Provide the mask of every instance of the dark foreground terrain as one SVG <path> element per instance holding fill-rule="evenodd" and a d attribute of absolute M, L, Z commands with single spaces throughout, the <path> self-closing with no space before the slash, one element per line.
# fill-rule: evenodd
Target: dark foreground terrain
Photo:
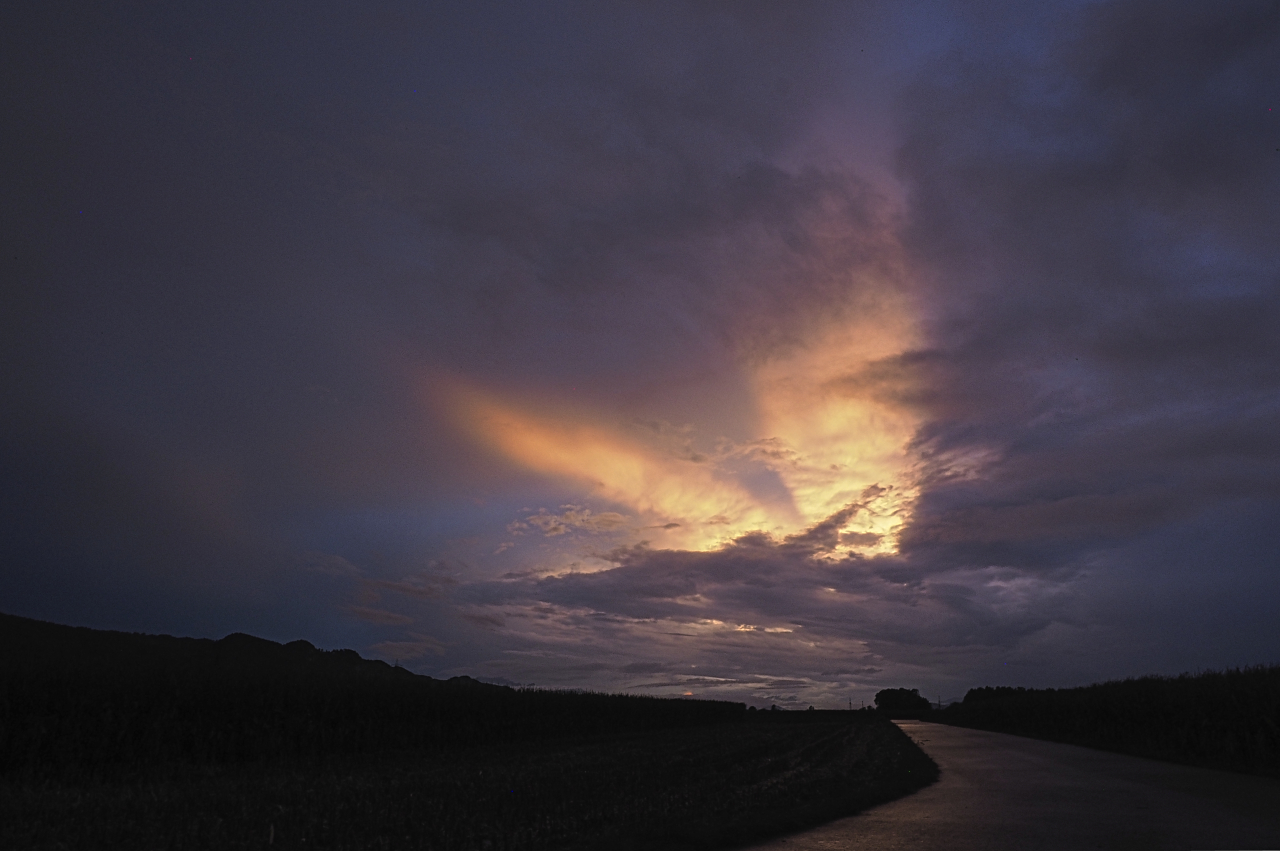
<path fill-rule="evenodd" d="M 0 615 L 0 848 L 228 849 L 233 848 L 453 849 L 724 848 L 811 826 L 908 793 L 937 779 L 937 768 L 900 730 L 873 712 L 749 712 L 740 704 L 512 689 L 460 678 L 446 682 L 420 677 L 347 651 L 323 652 L 301 642 L 283 646 L 242 635 L 214 641 L 96 632 Z"/>

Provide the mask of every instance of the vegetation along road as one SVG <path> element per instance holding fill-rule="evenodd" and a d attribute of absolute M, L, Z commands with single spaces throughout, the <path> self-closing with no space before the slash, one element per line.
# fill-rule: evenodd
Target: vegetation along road
<path fill-rule="evenodd" d="M 1022 737 L 916 721 L 899 721 L 900 725 L 941 768 L 940 781 L 914 794 L 807 832 L 757 846 L 757 851 L 834 851 L 840 849 L 983 851 L 1042 849 L 1280 849 L 1280 780 L 1178 765 Z"/>

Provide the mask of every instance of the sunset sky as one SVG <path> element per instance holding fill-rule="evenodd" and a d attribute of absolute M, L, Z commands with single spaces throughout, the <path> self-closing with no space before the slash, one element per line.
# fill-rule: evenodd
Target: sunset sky
<path fill-rule="evenodd" d="M 1072 686 L 1117 677 L 1280 662 L 1280 2 L 648 2 L 30 3 L 0 26 L 3 292 L 0 332 L 0 611 L 82 626 L 218 638 L 234 631 L 352 649 L 432 676 L 834 708 L 904 685 L 947 700 L 976 685 Z"/>

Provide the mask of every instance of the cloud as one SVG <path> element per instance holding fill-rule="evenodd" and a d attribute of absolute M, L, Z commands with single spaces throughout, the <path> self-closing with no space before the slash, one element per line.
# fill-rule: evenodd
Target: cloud
<path fill-rule="evenodd" d="M 382 579 L 366 579 L 363 583 L 364 593 L 375 594 L 380 591 L 389 591 L 409 597 L 424 600 L 436 600 L 442 598 L 458 581 L 452 577 L 438 573 L 420 572 L 396 580 Z"/>
<path fill-rule="evenodd" d="M 618 668 L 620 674 L 664 672 L 670 676 L 660 680 L 617 683 L 645 691 L 697 685 L 700 690 L 744 698 L 761 691 L 805 689 L 804 694 L 832 696 L 851 684 L 874 684 L 948 656 L 955 659 L 1007 652 L 1058 624 L 1076 622 L 1079 614 L 1069 606 L 1071 575 L 1039 579 L 1012 568 L 981 568 L 914 564 L 901 557 L 839 554 L 829 529 L 847 521 L 861 506 L 855 504 L 795 535 L 777 538 L 761 533 L 744 536 L 712 551 L 653 550 L 643 545 L 619 549 L 607 555 L 613 566 L 596 572 L 524 577 L 460 585 L 453 599 L 467 612 L 501 614 L 505 638 L 523 645 L 553 648 L 568 661 L 585 640 L 594 653 L 641 657 Z M 666 660 L 685 660 L 697 669 L 683 667 Z M 544 671 L 555 671 L 556 665 L 546 661 Z"/>
<path fill-rule="evenodd" d="M 363 572 L 355 565 L 343 557 L 333 554 L 315 552 L 305 554 L 302 558 L 301 562 L 303 569 L 329 576 L 340 577 L 356 577 L 361 576 Z"/>
<path fill-rule="evenodd" d="M 542 415 L 515 407 L 456 380 L 437 386 L 452 399 L 451 406 L 461 426 L 513 461 L 539 474 L 561 478 L 589 488 L 590 495 L 654 519 L 677 523 L 671 530 L 689 529 L 696 536 L 708 517 L 722 513 L 747 526 L 765 526 L 770 519 L 745 488 L 702 464 L 675 457 L 616 430 L 572 416 Z M 571 529 L 609 530 L 621 526 L 625 519 L 618 511 L 591 515 L 590 510 L 572 506 L 561 515 L 535 514 L 518 522 L 541 529 L 546 536 L 562 535 Z"/>
<path fill-rule="evenodd" d="M 461 615 L 464 619 L 480 627 L 487 629 L 501 628 L 505 626 L 504 619 L 496 615 L 473 612 L 468 612 Z"/>
<path fill-rule="evenodd" d="M 705 549 L 754 530 L 783 534 L 832 515 L 853 498 L 864 498 L 842 547 L 867 551 L 892 552 L 915 495 L 913 463 L 906 449 L 916 425 L 913 411 L 829 390 L 833 379 L 910 342 L 911 332 L 893 293 L 858 321 L 816 328 L 811 342 L 775 355 L 748 372 L 760 435 L 740 442 L 721 437 L 703 451 L 694 451 L 700 435 L 691 427 L 676 429 L 658 422 L 638 433 L 573 407 L 516 405 L 455 376 L 434 375 L 425 381 L 429 393 L 444 401 L 459 429 L 485 448 L 530 472 L 578 488 L 603 504 L 627 508 L 665 546 Z M 542 511 L 507 526 L 513 536 L 536 526 L 549 538 L 577 529 L 605 532 L 624 527 L 624 514 L 570 505 L 559 516 Z"/>
<path fill-rule="evenodd" d="M 589 532 L 598 532 L 616 530 L 628 521 L 625 516 L 616 512 L 593 513 L 591 509 L 573 505 L 564 505 L 561 514 L 551 514 L 544 509 L 527 517 L 512 526 L 523 527 L 535 527 L 541 531 L 545 537 L 553 537 L 577 530 Z"/>
<path fill-rule="evenodd" d="M 370 646 L 368 651 L 376 655 L 398 661 L 409 661 L 430 656 L 442 656 L 448 651 L 449 645 L 428 635 L 415 632 L 410 632 L 405 639 L 383 641 Z"/>
<path fill-rule="evenodd" d="M 620 669 L 624 673 L 632 674 L 637 673 L 645 673 L 649 674 L 656 673 L 666 670 L 668 666 L 666 663 L 656 662 L 634 662 L 626 665 Z"/>
<path fill-rule="evenodd" d="M 1257 600 L 1274 599 L 1274 528 L 1280 526 L 1280 296 L 1278 290 L 1280 16 L 1274 4 L 1113 1 L 1081 4 L 573 4 L 557 13 L 534 3 L 493 11 L 470 4 L 332 8 L 302 31 L 284 8 L 228 9 L 196 27 L 183 11 L 101 15 L 95 27 L 74 33 L 37 5 L 12 24 L 12 59 L 35 88 L 14 102 L 4 161 L 16 178 L 3 233 L 17 283 L 4 333 L 3 436 L 4 598 L 27 614 L 115 628 L 306 633 L 317 644 L 394 647 L 447 669 L 550 684 L 669 688 L 840 702 L 854 690 L 940 679 L 949 694 L 1010 669 L 1049 685 L 1160 666 L 1260 661 L 1280 650 Z M 401 636 L 409 612 L 442 637 Z M 180 75 L 162 44 L 186 44 Z M 880 160 L 895 149 L 896 186 Z"/>
<path fill-rule="evenodd" d="M 1045 49 L 1029 55 L 989 48 L 980 62 L 959 49 L 928 69 L 900 102 L 905 136 L 898 163 L 911 193 L 911 220 L 904 238 L 934 315 L 921 350 L 882 360 L 844 382 L 848 391 L 910 401 L 924 416 L 915 443 L 927 463 L 927 483 L 900 545 L 908 556 L 1043 570 L 1077 562 L 1094 552 L 1202 514 L 1226 496 L 1273 500 L 1280 455 L 1257 438 L 1278 425 L 1280 295 L 1274 279 L 1280 252 L 1260 227 L 1280 214 L 1275 164 L 1261 143 L 1276 130 L 1267 112 L 1280 62 L 1280 17 L 1269 3 L 1213 9 L 1192 3 L 1117 2 L 1092 5 L 1069 15 Z"/>
<path fill-rule="evenodd" d="M 372 624 L 398 626 L 411 624 L 415 622 L 414 617 L 365 606 L 354 606 L 347 610 L 360 619 Z"/>
<path fill-rule="evenodd" d="M 864 676 L 879 673 L 882 669 L 871 666 L 867 667 L 820 672 L 822 677 L 853 677 Z"/>

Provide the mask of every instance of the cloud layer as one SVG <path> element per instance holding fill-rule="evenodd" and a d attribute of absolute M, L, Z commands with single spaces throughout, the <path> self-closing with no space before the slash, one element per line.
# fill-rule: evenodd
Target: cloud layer
<path fill-rule="evenodd" d="M 244 630 L 393 656 L 430 673 L 474 673 L 509 682 L 723 695 L 760 702 L 846 704 L 887 685 L 957 696 L 976 684 L 1067 685 L 1110 676 L 1273 661 L 1280 650 L 1263 604 L 1278 592 L 1280 336 L 1280 13 L 1274 4 L 1121 1 L 1062 5 L 651 3 L 328 8 L 127 5 L 26 11 L 6 33 L 5 250 L 9 296 L 3 322 L 3 590 L 13 612 L 95 625 L 202 635 Z"/>

